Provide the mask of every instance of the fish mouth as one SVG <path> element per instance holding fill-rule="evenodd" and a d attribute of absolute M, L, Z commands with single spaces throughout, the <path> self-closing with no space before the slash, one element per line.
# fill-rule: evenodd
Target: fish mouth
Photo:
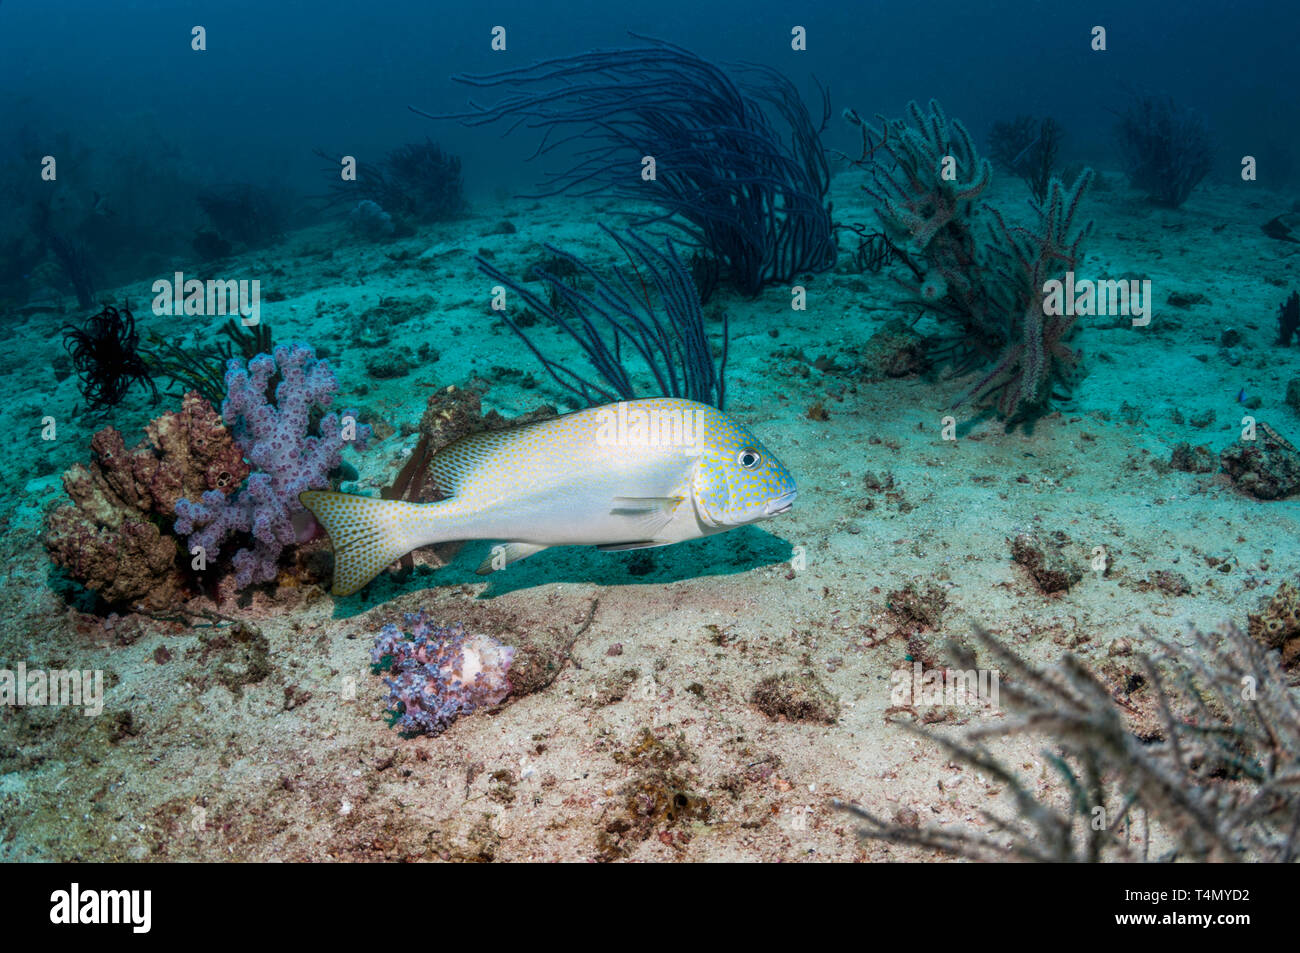
<path fill-rule="evenodd" d="M 764 516 L 767 517 L 778 515 L 787 511 L 791 508 L 797 496 L 797 491 L 793 490 L 783 495 L 767 502 L 764 508 Z"/>

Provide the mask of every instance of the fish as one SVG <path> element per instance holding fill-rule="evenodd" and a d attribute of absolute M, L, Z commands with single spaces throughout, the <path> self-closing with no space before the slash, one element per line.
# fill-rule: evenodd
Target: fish
<path fill-rule="evenodd" d="M 484 576 L 553 546 L 593 546 L 605 552 L 664 546 L 715 534 L 789 512 L 797 496 L 796 482 L 784 464 L 744 427 L 711 405 L 679 398 L 643 398 L 592 407 L 547 420 L 465 436 L 436 452 L 429 468 L 444 499 L 426 504 L 320 490 L 303 491 L 298 498 L 327 532 L 335 555 L 333 594 L 344 597 L 358 591 L 399 558 L 417 548 L 447 541 L 502 540 L 476 571 Z"/>

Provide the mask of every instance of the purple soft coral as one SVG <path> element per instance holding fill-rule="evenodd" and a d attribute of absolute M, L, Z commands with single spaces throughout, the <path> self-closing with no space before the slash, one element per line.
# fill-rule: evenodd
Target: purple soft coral
<path fill-rule="evenodd" d="M 373 665 L 380 666 L 386 657 L 392 660 L 392 677 L 385 680 L 390 689 L 388 700 L 389 708 L 400 714 L 395 723 L 405 732 L 437 735 L 444 731 L 461 715 L 499 704 L 513 690 L 507 675 L 516 650 L 487 636 L 467 634 L 459 624 L 444 628 L 430 625 L 422 611 L 404 615 L 409 634 L 390 623 L 384 626 L 376 640 L 372 655 Z"/>
<path fill-rule="evenodd" d="M 293 517 L 305 512 L 297 497 L 304 490 L 329 488 L 329 474 L 341 464 L 344 445 L 365 449 L 372 431 L 367 425 L 357 425 L 351 440 L 345 439 L 338 414 L 325 415 L 318 424 L 318 436 L 308 436 L 312 408 L 328 408 L 339 387 L 328 361 L 318 361 L 310 345 L 277 346 L 272 355 L 256 355 L 245 368 L 239 359 L 229 361 L 226 376 L 227 395 L 222 408 L 223 418 L 254 470 L 244 488 L 230 498 L 215 490 L 204 493 L 200 502 L 182 499 L 176 503 L 176 533 L 189 536 L 189 550 L 201 547 L 206 559 L 214 559 L 226 538 L 235 532 L 252 534 L 253 549 L 240 549 L 233 558 L 238 587 L 274 580 L 283 548 L 299 540 Z M 266 396 L 271 377 L 278 371 L 281 377 L 272 406 Z"/>

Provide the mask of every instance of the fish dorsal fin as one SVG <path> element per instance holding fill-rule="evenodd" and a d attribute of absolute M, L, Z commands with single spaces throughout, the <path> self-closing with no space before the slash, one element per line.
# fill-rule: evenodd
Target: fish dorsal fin
<path fill-rule="evenodd" d="M 429 465 L 429 469 L 440 491 L 447 496 L 457 496 L 463 492 L 467 479 L 472 475 L 484 476 L 484 466 L 490 466 L 494 459 L 527 436 L 529 432 L 550 423 L 549 419 L 502 430 L 488 431 L 471 434 L 454 441 L 436 452 Z M 509 474 L 502 474 L 507 480 L 513 477 Z"/>

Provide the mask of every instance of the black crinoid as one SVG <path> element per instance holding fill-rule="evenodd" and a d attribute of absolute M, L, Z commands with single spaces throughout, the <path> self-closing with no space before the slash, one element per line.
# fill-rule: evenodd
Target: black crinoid
<path fill-rule="evenodd" d="M 149 369 L 139 349 L 139 337 L 131 311 L 125 304 L 120 310 L 110 305 L 88 319 L 83 327 L 65 326 L 64 343 L 79 379 L 81 393 L 91 411 L 109 408 L 119 404 L 133 384 L 140 383 L 147 384 L 157 402 L 158 392 Z"/>

